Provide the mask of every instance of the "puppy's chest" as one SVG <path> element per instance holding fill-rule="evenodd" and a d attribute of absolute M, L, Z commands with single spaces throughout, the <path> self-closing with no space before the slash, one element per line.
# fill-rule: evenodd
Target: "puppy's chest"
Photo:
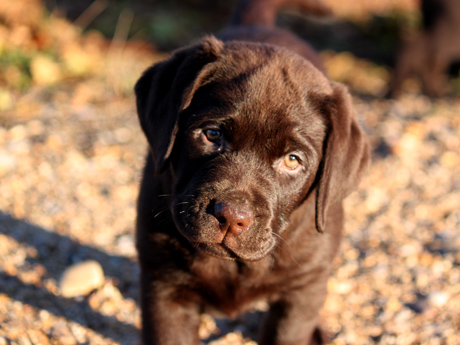
<path fill-rule="evenodd" d="M 216 314 L 223 314 L 230 317 L 235 317 L 240 314 L 253 310 L 258 301 L 276 299 L 282 293 L 283 285 L 281 283 L 283 279 L 278 271 L 273 268 L 270 257 L 254 264 L 250 264 L 218 260 L 211 260 L 204 265 L 198 265 L 192 270 L 198 280 L 199 291 L 205 308 L 208 312 Z"/>

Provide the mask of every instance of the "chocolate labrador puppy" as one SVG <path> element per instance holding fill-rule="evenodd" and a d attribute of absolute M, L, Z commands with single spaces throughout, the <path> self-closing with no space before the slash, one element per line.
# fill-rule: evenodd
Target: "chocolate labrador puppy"
<path fill-rule="evenodd" d="M 256 300 L 265 299 L 271 305 L 261 332 L 260 344 L 321 344 L 322 338 L 317 326 L 318 312 L 326 296 L 326 285 L 334 256 L 338 250 L 343 221 L 342 201 L 356 186 L 369 161 L 368 142 L 355 117 L 350 96 L 345 87 L 327 79 L 317 56 L 309 46 L 292 34 L 273 27 L 276 11 L 286 5 L 293 5 L 320 14 L 329 11 L 317 0 L 254 0 L 244 1 L 239 5 L 231 26 L 217 37 L 208 37 L 189 47 L 176 51 L 170 58 L 151 67 L 142 76 L 135 87 L 139 119 L 150 146 L 138 200 L 137 243 L 141 273 L 142 334 L 144 344 L 199 344 L 198 330 L 201 312 L 216 312 L 232 317 L 250 310 Z"/>

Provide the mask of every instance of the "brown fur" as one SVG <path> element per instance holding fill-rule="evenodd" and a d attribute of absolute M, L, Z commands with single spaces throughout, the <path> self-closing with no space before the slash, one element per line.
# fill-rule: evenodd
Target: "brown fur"
<path fill-rule="evenodd" d="M 238 26 L 237 23 L 221 34 L 221 40 L 211 37 L 174 53 L 172 57 L 148 69 L 136 84 L 137 105 L 140 121 L 150 146 L 138 201 L 137 242 L 141 272 L 142 335 L 144 344 L 199 344 L 198 329 L 201 312 L 216 312 L 234 317 L 249 310 L 260 299 L 269 300 L 270 308 L 261 331 L 260 344 L 321 344 L 324 340 L 317 326 L 317 315 L 326 295 L 326 285 L 334 255 L 338 250 L 343 222 L 342 200 L 354 189 L 369 161 L 368 142 L 356 119 L 346 88 L 328 80 L 320 69 L 308 61 L 313 51 L 310 47 L 290 34 L 275 28 Z M 282 162 L 293 154 L 301 164 L 292 171 Z M 291 50 L 306 52 L 303 57 Z"/>
<path fill-rule="evenodd" d="M 460 59 L 460 1 L 456 0 L 422 0 L 422 13 L 424 25 L 422 30 L 416 33 L 403 43 L 397 58 L 394 77 L 390 86 L 390 94 L 395 97 L 399 96 L 402 84 L 404 80 L 411 76 L 419 77 L 422 84 L 423 91 L 430 96 L 435 97 L 445 96 L 450 92 L 447 79 L 447 72 L 452 62 Z"/>

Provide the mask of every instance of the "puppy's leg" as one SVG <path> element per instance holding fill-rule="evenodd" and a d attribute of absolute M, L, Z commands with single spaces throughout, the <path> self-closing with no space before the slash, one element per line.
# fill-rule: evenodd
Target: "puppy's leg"
<path fill-rule="evenodd" d="M 318 327 L 317 326 L 313 334 L 311 341 L 309 345 L 323 345 L 327 344 L 331 341 L 327 334 L 320 328 Z"/>
<path fill-rule="evenodd" d="M 197 345 L 200 343 L 198 334 L 198 330 L 200 322 L 200 314 L 198 304 L 193 302 L 185 297 L 180 295 L 179 291 L 164 284 L 155 281 L 151 273 L 146 269 L 141 269 L 141 286 L 142 334 L 142 343 L 145 345 Z"/>
<path fill-rule="evenodd" d="M 327 288 L 326 285 L 329 272 L 324 271 L 316 276 L 314 281 L 309 282 L 305 287 L 291 292 L 278 301 L 272 304 L 267 316 L 263 328 L 259 345 L 316 345 L 325 344 L 325 339 L 318 327 L 318 313 L 324 302 Z"/>

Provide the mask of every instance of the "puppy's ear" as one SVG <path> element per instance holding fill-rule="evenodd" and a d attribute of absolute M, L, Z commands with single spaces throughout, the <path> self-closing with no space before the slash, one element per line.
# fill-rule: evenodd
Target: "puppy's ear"
<path fill-rule="evenodd" d="M 205 65 L 217 60 L 223 48 L 223 43 L 213 37 L 208 37 L 196 45 L 176 51 L 169 59 L 156 64 L 145 71 L 135 86 L 137 109 L 141 126 L 148 140 L 155 163 L 155 171 L 157 175 L 164 170 L 166 162 L 170 156 L 178 129 L 178 123 L 180 112 L 186 108 L 190 103 L 194 85 L 198 75 Z"/>
<path fill-rule="evenodd" d="M 328 128 L 323 150 L 323 159 L 320 166 L 318 180 L 316 200 L 316 227 L 319 232 L 323 232 L 325 228 L 327 211 L 330 205 L 340 201 L 344 198 L 356 187 L 368 165 L 370 159 L 369 144 L 366 136 L 357 121 L 355 113 L 352 107 L 352 102 L 351 97 L 346 88 L 339 84 L 332 82 L 333 93 L 324 106 L 323 110 L 326 115 L 326 119 Z"/>

